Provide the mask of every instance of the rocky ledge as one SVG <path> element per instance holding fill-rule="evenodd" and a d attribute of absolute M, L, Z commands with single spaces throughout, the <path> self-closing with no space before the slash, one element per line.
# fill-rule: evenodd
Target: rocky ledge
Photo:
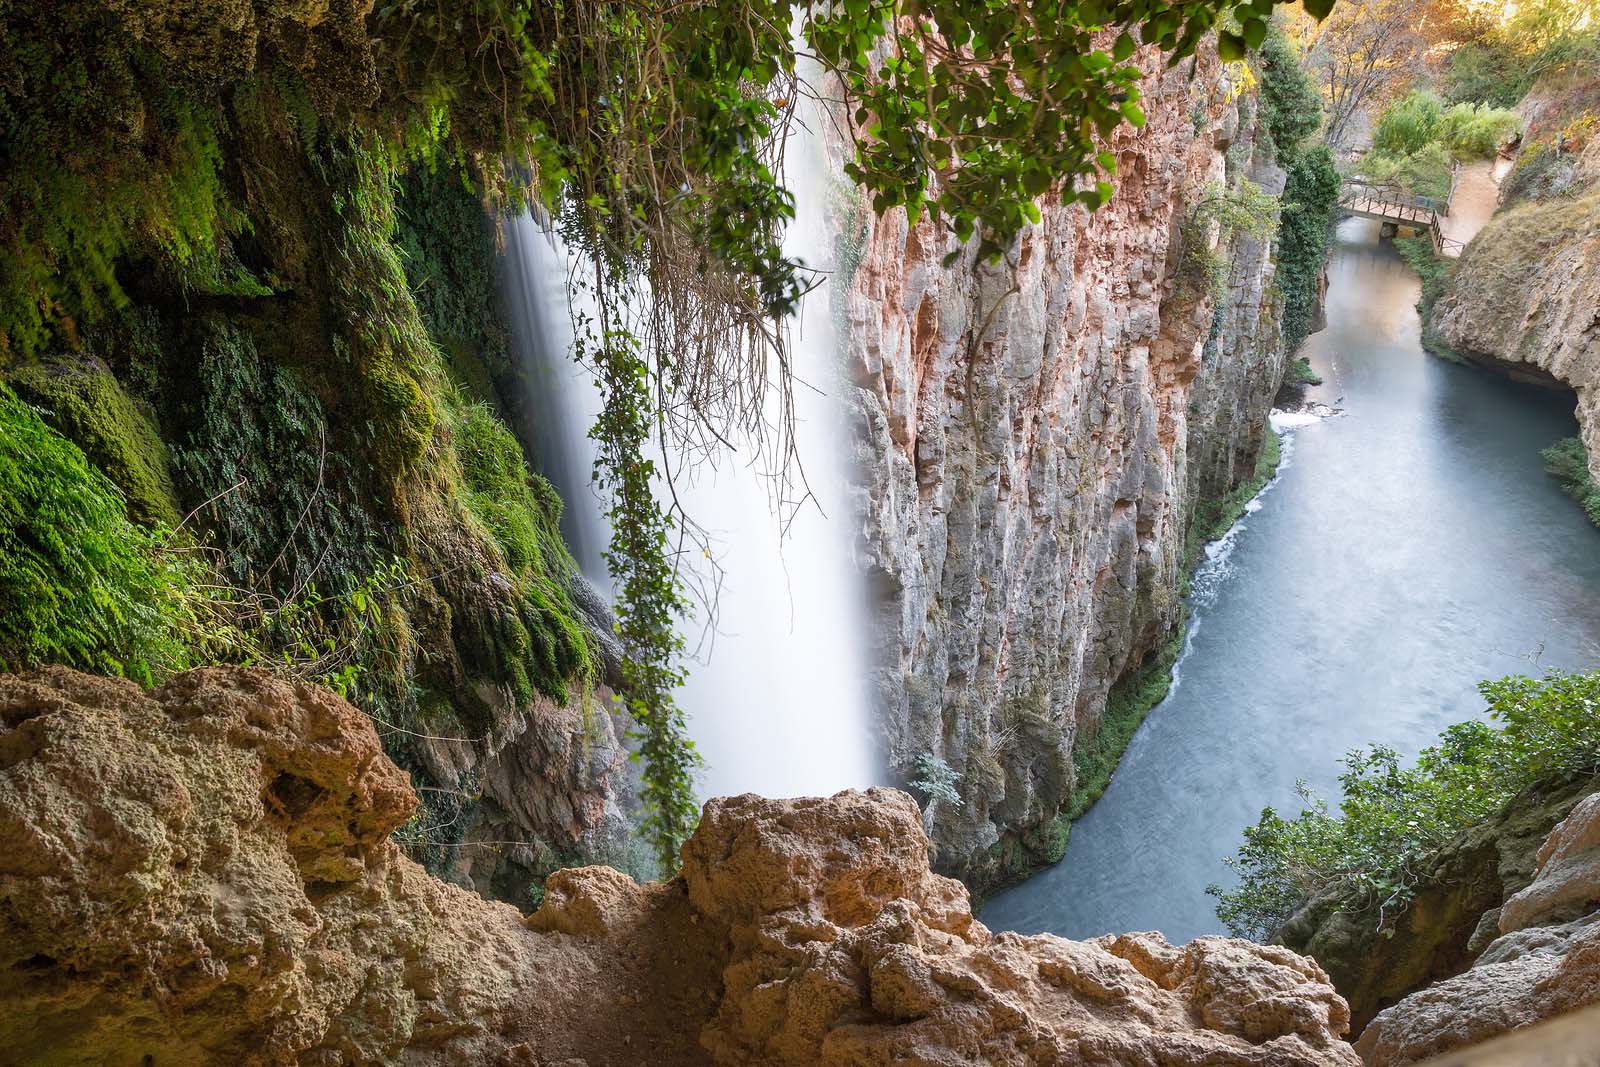
<path fill-rule="evenodd" d="M 412 815 L 416 799 L 404 774 L 384 756 L 369 720 L 331 693 L 242 668 L 192 671 L 149 693 L 129 683 L 56 669 L 0 679 L 0 1030 L 0 1047 L 20 1062 L 158 1066 L 175 1063 L 584 1065 L 623 1064 L 1002 1064 L 1327 1065 L 1359 1062 L 1342 1040 L 1349 1013 L 1316 964 L 1286 949 L 1211 937 L 1177 948 L 1148 933 L 1083 942 L 992 933 L 973 919 L 964 887 L 928 870 L 929 843 L 911 798 L 886 789 L 780 803 L 748 795 L 709 803 L 674 881 L 641 886 L 607 867 L 561 871 L 551 878 L 544 907 L 531 917 L 435 880 L 396 850 L 388 835 Z"/>
<path fill-rule="evenodd" d="M 1464 1047 L 1600 1001 L 1600 792 L 1586 796 L 1548 836 L 1538 853 L 1538 871 L 1533 881 L 1483 917 L 1499 934 L 1464 973 L 1425 988 L 1378 1014 L 1362 1033 L 1356 1047 L 1369 1067 L 1399 1067 Z"/>

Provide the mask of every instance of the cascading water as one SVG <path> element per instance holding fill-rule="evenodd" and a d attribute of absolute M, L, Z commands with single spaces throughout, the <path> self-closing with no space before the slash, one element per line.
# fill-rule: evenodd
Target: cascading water
<path fill-rule="evenodd" d="M 792 512 L 771 499 L 769 474 L 739 450 L 711 457 L 677 481 L 674 491 L 688 513 L 709 534 L 720 576 L 713 627 L 701 607 L 686 625 L 696 655 L 680 698 L 706 766 L 701 796 L 754 792 L 769 796 L 817 795 L 881 780 L 870 732 L 865 657 L 868 648 L 865 591 L 853 561 L 853 524 L 848 496 L 851 477 L 842 366 L 825 283 L 807 294 L 792 333 L 796 382 L 794 437 L 810 501 Z M 508 278 L 517 354 L 530 390 L 528 436 L 536 445 L 536 462 L 567 502 L 561 529 L 588 578 L 608 590 L 601 554 L 607 529 L 590 481 L 595 448 L 586 436 L 600 402 L 591 373 L 573 361 L 567 285 L 577 257 L 526 214 L 509 227 Z M 823 268 L 830 259 L 825 193 L 829 177 L 819 137 L 799 127 L 786 148 L 785 178 L 797 201 L 797 217 L 785 237 L 786 253 Z M 701 586 L 710 586 L 712 560 L 701 560 Z"/>
<path fill-rule="evenodd" d="M 528 211 L 508 221 L 505 266 L 506 305 L 512 328 L 512 349 L 525 386 L 522 437 L 533 444 L 535 465 L 558 491 L 564 503 L 560 532 L 586 578 L 602 590 L 611 589 L 602 555 L 610 533 L 591 481 L 596 446 L 586 435 L 601 407 L 601 398 L 591 373 L 572 358 L 574 339 L 568 281 L 580 261 L 559 238 Z"/>

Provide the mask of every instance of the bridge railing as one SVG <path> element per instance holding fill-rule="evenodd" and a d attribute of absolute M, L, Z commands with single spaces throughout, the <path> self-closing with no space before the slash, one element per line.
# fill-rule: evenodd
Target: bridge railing
<path fill-rule="evenodd" d="M 1451 184 L 1445 197 L 1433 197 L 1412 193 L 1393 180 L 1381 181 L 1371 181 L 1358 177 L 1350 177 L 1343 180 L 1344 190 L 1340 200 L 1365 198 L 1388 205 L 1430 212 L 1442 216 L 1448 215 L 1459 183 L 1460 164 L 1452 164 Z"/>
<path fill-rule="evenodd" d="M 1387 206 L 1437 214 L 1447 213 L 1449 200 L 1412 194 L 1395 182 L 1373 182 L 1357 178 L 1346 178 L 1344 182 L 1344 190 L 1340 200 L 1346 202 L 1363 199 Z"/>

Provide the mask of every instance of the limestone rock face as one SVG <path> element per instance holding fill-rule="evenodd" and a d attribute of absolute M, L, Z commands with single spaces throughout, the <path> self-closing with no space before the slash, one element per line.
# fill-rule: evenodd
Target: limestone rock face
<path fill-rule="evenodd" d="M 945 760 L 960 776 L 960 806 L 934 801 L 927 815 L 940 869 L 986 887 L 1048 858 L 1061 839 L 1049 828 L 1074 786 L 1073 742 L 1099 723 L 1109 690 L 1171 632 L 1178 618 L 1186 519 L 1198 492 L 1223 495 L 1251 477 L 1283 366 L 1271 241 L 1238 248 L 1223 310 L 1193 267 L 1200 245 L 1218 238 L 1184 221 L 1209 184 L 1231 181 L 1227 149 L 1269 190 L 1282 188 L 1283 174 L 1242 136 L 1222 70 L 1211 55 L 1171 71 L 1149 54 L 1142 89 L 1147 125 L 1113 134 L 1108 147 L 1117 157 L 1116 195 L 1094 215 L 1050 197 L 1002 263 L 979 263 L 970 247 L 948 268 L 941 261 L 959 246 L 926 216 L 912 226 L 902 210 L 875 217 L 863 207 L 844 226 L 841 270 L 849 282 L 840 304 L 862 486 L 862 554 L 874 601 L 874 684 L 889 765 L 909 781 L 921 756 Z"/>
<path fill-rule="evenodd" d="M 1511 208 L 1492 219 L 1464 250 L 1450 284 L 1434 306 L 1431 322 L 1439 338 L 1460 354 L 1527 380 L 1562 383 L 1577 391 L 1579 421 L 1594 475 L 1600 478 L 1600 186 L 1591 184 L 1587 193 Z M 1600 181 L 1600 140 L 1586 148 L 1581 164 L 1593 181 Z"/>
<path fill-rule="evenodd" d="M 1588 796 L 1550 833 L 1539 853 L 1539 869 L 1532 883 L 1509 898 L 1497 913 L 1500 935 L 1466 972 L 1415 993 L 1377 1015 L 1362 1033 L 1355 1047 L 1369 1067 L 1395 1067 L 1420 1061 L 1600 1001 L 1600 793 Z"/>
<path fill-rule="evenodd" d="M 544 907 L 531 917 L 430 878 L 387 839 L 415 805 L 406 777 L 384 757 L 369 721 L 334 695 L 252 670 L 197 670 L 147 694 L 131 684 L 57 669 L 0 680 L 0 1050 L 17 1061 L 63 1064 L 288 1064 L 681 1065 L 1060 1064 L 1353 1065 L 1345 1006 L 1314 963 L 1287 950 L 1210 937 L 1177 949 L 1151 934 L 1084 942 L 990 933 L 972 918 L 963 886 L 928 870 L 929 843 L 911 798 L 888 789 L 779 803 L 748 796 L 710 802 L 674 882 L 641 886 L 608 867 L 562 871 L 551 878 Z"/>

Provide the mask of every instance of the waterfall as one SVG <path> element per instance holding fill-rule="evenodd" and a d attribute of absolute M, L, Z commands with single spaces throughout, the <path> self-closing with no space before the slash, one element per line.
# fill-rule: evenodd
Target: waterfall
<path fill-rule="evenodd" d="M 591 373 L 572 358 L 574 338 L 569 300 L 569 278 L 581 265 L 575 254 L 529 211 L 507 221 L 507 252 L 504 263 L 505 302 L 512 332 L 512 353 L 524 383 L 522 439 L 533 444 L 533 465 L 556 487 L 564 504 L 560 531 L 585 577 L 602 591 L 611 589 L 602 557 L 610 532 L 591 480 L 596 448 L 587 435 L 601 407 L 600 393 Z"/>
<path fill-rule="evenodd" d="M 764 474 L 741 448 L 714 457 L 676 483 L 677 496 L 693 519 L 709 532 L 721 574 L 713 629 L 700 609 L 686 624 L 690 647 L 696 649 L 680 699 L 707 767 L 698 790 L 703 797 L 749 792 L 772 796 L 816 795 L 875 783 L 882 779 L 871 738 L 866 678 L 867 620 L 864 583 L 853 561 L 854 521 L 850 500 L 850 436 L 843 406 L 846 387 L 826 282 L 806 296 L 792 333 L 796 376 L 795 441 L 811 500 L 797 511 L 774 506 Z M 516 350 L 528 385 L 529 438 L 536 444 L 536 464 L 567 502 L 561 529 L 588 578 L 608 590 L 600 553 L 608 534 L 590 479 L 594 449 L 586 435 L 600 401 L 591 373 L 573 362 L 567 282 L 575 256 L 526 214 L 509 227 L 508 280 Z M 815 125 L 792 134 L 785 155 L 785 179 L 797 200 L 797 218 L 785 235 L 785 251 L 823 269 L 832 258 L 825 196 L 830 178 Z M 698 578 L 711 579 L 711 563 L 702 559 Z"/>

